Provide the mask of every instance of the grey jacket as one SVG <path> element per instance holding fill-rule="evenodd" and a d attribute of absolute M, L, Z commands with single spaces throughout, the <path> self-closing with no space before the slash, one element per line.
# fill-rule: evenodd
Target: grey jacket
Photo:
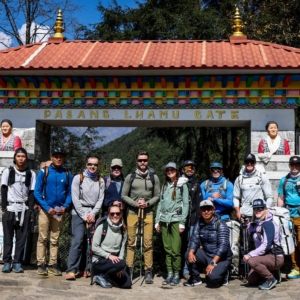
<path fill-rule="evenodd" d="M 79 215 L 82 219 L 88 214 L 93 214 L 95 217 L 99 212 L 100 208 L 101 208 L 104 196 L 105 189 L 104 180 L 99 184 L 97 175 L 94 179 L 90 177 L 83 171 L 83 181 L 80 189 L 80 174 L 76 175 L 73 180 L 71 189 L 72 197 L 72 202 L 74 206 L 72 210 L 72 215 Z"/>
<path fill-rule="evenodd" d="M 92 257 L 93 262 L 99 259 L 99 258 L 103 258 L 108 259 L 109 255 L 113 254 L 117 256 L 122 259 L 124 256 L 125 245 L 127 240 L 127 232 L 124 233 L 123 241 L 122 239 L 122 232 L 121 228 L 122 224 L 114 225 L 109 218 L 107 218 L 108 226 L 107 232 L 105 238 L 100 246 L 103 229 L 103 223 L 98 226 L 94 235 L 92 244 L 93 258 Z"/>

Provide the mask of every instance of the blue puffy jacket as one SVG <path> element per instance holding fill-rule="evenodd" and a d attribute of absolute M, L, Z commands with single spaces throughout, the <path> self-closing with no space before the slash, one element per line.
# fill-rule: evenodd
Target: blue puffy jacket
<path fill-rule="evenodd" d="M 48 167 L 48 173 L 46 187 L 46 197 L 44 200 L 43 197 L 44 193 L 43 188 L 44 171 L 43 169 L 38 172 L 34 193 L 35 198 L 38 204 L 47 212 L 52 208 L 56 206 L 60 207 L 61 206 L 68 208 L 70 205 L 72 200 L 71 195 L 72 175 L 69 171 L 69 181 L 67 185 L 66 182 L 67 178 L 66 173 L 66 169 L 62 167 L 58 168 L 53 167 L 52 164 Z"/>
<path fill-rule="evenodd" d="M 210 223 L 206 224 L 201 216 L 199 222 L 195 226 L 193 233 L 191 237 L 189 248 L 194 250 L 196 254 L 198 248 L 202 245 L 204 251 L 208 256 L 212 258 L 216 255 L 221 257 L 221 260 L 231 260 L 233 254 L 230 247 L 229 233 L 229 229 L 225 222 L 217 215 L 216 215 Z"/>

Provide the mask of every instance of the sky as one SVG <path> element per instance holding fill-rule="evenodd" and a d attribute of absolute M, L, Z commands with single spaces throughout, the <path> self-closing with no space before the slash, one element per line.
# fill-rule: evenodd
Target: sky
<path fill-rule="evenodd" d="M 89 24 L 93 24 L 99 22 L 100 18 L 100 14 L 98 10 L 97 11 L 97 6 L 100 0 L 70 0 L 75 4 L 82 6 L 82 10 L 78 11 L 75 11 L 73 15 L 75 16 L 80 24 L 88 26 Z M 11 37 L 0 31 L 0 43 L 2 41 L 10 47 L 18 46 L 18 43 Z M 118 4 L 122 6 L 135 7 L 135 0 L 117 0 Z M 21 37 L 25 35 L 26 26 L 24 20 L 24 24 L 21 19 L 18 23 L 21 24 L 19 30 Z M 41 41 L 45 41 L 51 36 L 49 35 L 44 36 L 43 32 L 48 29 L 44 27 L 40 29 L 41 33 L 42 39 L 37 40 L 37 42 Z M 101 0 L 102 5 L 106 7 L 112 2 L 109 0 Z M 47 21 L 50 27 L 54 25 L 55 19 Z M 2 44 L 0 44 L 0 50 L 7 48 Z M 72 36 L 66 34 L 67 39 L 72 39 Z M 35 26 L 39 27 L 39 24 L 34 23 L 34 27 Z M 1 11 L 0 14 L 1 16 Z"/>

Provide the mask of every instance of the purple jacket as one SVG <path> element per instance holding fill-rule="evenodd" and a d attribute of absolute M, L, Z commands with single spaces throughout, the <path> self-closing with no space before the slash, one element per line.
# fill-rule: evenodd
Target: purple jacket
<path fill-rule="evenodd" d="M 274 244 L 280 245 L 280 230 L 277 224 L 272 221 L 273 217 L 273 213 L 268 212 L 264 220 L 255 220 L 255 223 L 249 223 L 248 228 L 249 235 L 253 234 L 253 238 L 256 249 L 248 253 L 249 257 L 261 256 L 267 254 L 270 249 L 273 248 Z M 263 224 L 263 230 L 261 229 Z M 260 233 L 263 231 L 263 234 Z"/>

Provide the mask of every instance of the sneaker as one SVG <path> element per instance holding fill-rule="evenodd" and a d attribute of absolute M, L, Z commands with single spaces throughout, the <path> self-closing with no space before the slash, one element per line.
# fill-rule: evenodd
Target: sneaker
<path fill-rule="evenodd" d="M 71 272 L 70 272 L 66 274 L 66 280 L 76 280 L 76 277 L 75 273 Z"/>
<path fill-rule="evenodd" d="M 200 276 L 193 278 L 191 275 L 188 281 L 183 283 L 184 286 L 194 286 L 202 284 L 202 281 Z"/>
<path fill-rule="evenodd" d="M 185 273 L 184 275 L 183 273 L 183 278 L 187 281 L 188 281 L 190 277 L 189 273 Z"/>
<path fill-rule="evenodd" d="M 2 269 L 2 272 L 6 273 L 10 273 L 11 271 L 11 263 L 5 263 Z"/>
<path fill-rule="evenodd" d="M 277 281 L 274 277 L 273 279 L 265 281 L 263 284 L 259 285 L 259 289 L 264 290 L 269 290 L 271 289 L 276 285 Z"/>
<path fill-rule="evenodd" d="M 109 282 L 107 280 L 105 276 L 106 275 L 100 274 L 98 275 L 97 275 L 93 278 L 95 278 L 95 282 L 101 286 L 101 287 L 106 288 L 112 288 L 112 284 Z"/>
<path fill-rule="evenodd" d="M 48 271 L 45 264 L 41 264 L 43 265 L 38 265 L 37 273 L 40 275 L 48 275 Z"/>
<path fill-rule="evenodd" d="M 291 279 L 295 279 L 300 278 L 300 271 L 298 270 L 293 269 L 288 275 L 288 278 Z"/>
<path fill-rule="evenodd" d="M 222 284 L 223 286 L 227 286 L 229 281 L 229 272 L 228 269 L 225 275 L 224 280 Z"/>
<path fill-rule="evenodd" d="M 12 270 L 16 273 L 24 273 L 24 272 L 23 268 L 22 268 L 20 263 L 14 263 L 12 266 Z"/>
<path fill-rule="evenodd" d="M 180 283 L 180 279 L 179 274 L 175 274 L 170 285 L 173 286 L 178 286 Z"/>
<path fill-rule="evenodd" d="M 278 284 L 282 283 L 281 282 L 281 273 L 279 268 L 278 270 L 272 271 L 272 273 L 274 277 L 277 281 Z"/>
<path fill-rule="evenodd" d="M 171 284 L 173 277 L 173 273 L 168 273 L 168 275 L 166 279 L 162 282 L 162 285 L 167 285 Z"/>
<path fill-rule="evenodd" d="M 152 271 L 151 269 L 147 269 L 145 272 L 145 283 L 148 284 L 153 284 Z"/>
<path fill-rule="evenodd" d="M 55 276 L 62 276 L 62 272 L 60 270 L 57 266 L 56 264 L 54 265 L 48 266 L 48 272 L 49 274 L 53 274 Z"/>

